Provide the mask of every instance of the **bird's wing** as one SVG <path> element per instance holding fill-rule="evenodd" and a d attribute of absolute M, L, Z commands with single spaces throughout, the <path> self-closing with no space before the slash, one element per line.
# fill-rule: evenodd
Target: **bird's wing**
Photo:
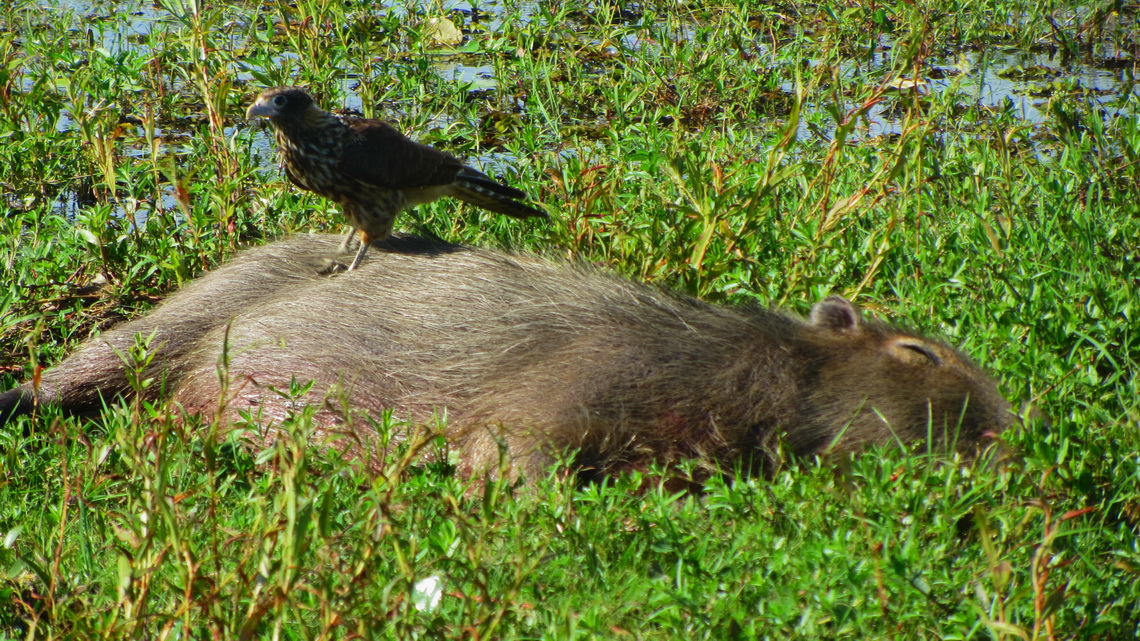
<path fill-rule="evenodd" d="M 386 123 L 377 120 L 363 119 L 351 119 L 346 121 L 356 134 L 343 150 L 338 169 L 349 177 L 383 188 L 410 188 L 449 184 L 464 167 L 461 161 L 449 154 L 429 146 L 411 140 Z"/>

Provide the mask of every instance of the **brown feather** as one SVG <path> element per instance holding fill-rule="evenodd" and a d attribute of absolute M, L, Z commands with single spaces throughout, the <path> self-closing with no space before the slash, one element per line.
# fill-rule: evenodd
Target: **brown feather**
<path fill-rule="evenodd" d="M 456 176 L 464 167 L 463 163 L 452 155 L 408 138 L 387 123 L 377 120 L 353 118 L 345 120 L 355 134 L 342 151 L 338 169 L 351 178 L 380 187 L 393 189 L 442 185 L 453 182 Z"/>
<path fill-rule="evenodd" d="M 408 208 L 446 196 L 453 196 L 485 209 L 519 218 L 547 217 L 547 213 L 521 202 L 527 195 L 520 190 L 499 183 L 485 174 L 467 166 L 451 154 L 411 140 L 384 121 L 352 117 L 340 117 L 317 107 L 304 89 L 293 87 L 279 87 L 262 92 L 247 111 L 247 117 L 268 117 L 274 126 L 281 164 L 290 182 L 299 188 L 316 193 L 337 203 L 350 224 L 358 231 L 362 242 L 350 267 L 350 271 L 359 264 L 371 241 L 384 239 L 390 234 L 396 216 Z"/>
<path fill-rule="evenodd" d="M 548 214 L 517 200 L 507 197 L 487 188 L 480 183 L 471 182 L 460 179 L 451 185 L 450 194 L 468 203 L 489 211 L 521 219 L 536 217 L 547 218 Z"/>

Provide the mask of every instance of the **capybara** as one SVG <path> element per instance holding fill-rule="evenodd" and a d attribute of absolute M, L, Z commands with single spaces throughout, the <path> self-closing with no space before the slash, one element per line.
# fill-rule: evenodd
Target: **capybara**
<path fill-rule="evenodd" d="M 851 451 L 869 444 L 934 439 L 938 445 L 968 449 L 1010 424 L 1014 418 L 992 379 L 951 347 L 883 323 L 867 320 L 846 300 L 833 296 L 815 304 L 809 320 L 753 306 L 723 307 L 634 282 L 588 266 L 406 237 L 388 239 L 386 252 L 372 252 L 357 270 L 330 276 L 328 267 L 340 259 L 340 239 L 329 235 L 301 235 L 243 252 L 227 264 L 182 288 L 152 312 L 92 339 L 44 375 L 37 391 L 26 385 L 0 395 L 0 421 L 31 410 L 35 403 L 57 403 L 68 413 L 91 414 L 115 396 L 130 394 L 123 357 L 139 333 L 149 337 L 154 356 L 144 375 L 155 379 L 149 394 L 164 390 L 188 412 L 231 419 L 245 411 L 269 424 L 296 410 L 296 402 L 272 390 L 288 390 L 292 380 L 315 383 L 302 402 L 319 404 L 316 421 L 341 433 L 371 436 L 383 409 L 420 424 L 446 414 L 446 433 L 463 473 L 479 473 L 498 465 L 503 444 L 513 473 L 533 479 L 567 450 L 576 452 L 575 465 L 586 476 L 695 458 L 712 468 L 763 470 L 780 448 L 798 455 Z M 228 389 L 222 392 L 218 366 L 224 350 L 228 357 Z"/>

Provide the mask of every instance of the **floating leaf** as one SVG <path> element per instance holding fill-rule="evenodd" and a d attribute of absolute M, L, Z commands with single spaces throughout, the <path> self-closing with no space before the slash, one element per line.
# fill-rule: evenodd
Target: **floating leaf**
<path fill-rule="evenodd" d="M 463 39 L 463 35 L 460 29 L 450 20 L 446 18 L 430 18 L 424 23 L 423 34 L 424 38 L 434 44 L 449 46 L 453 46 L 461 43 Z"/>

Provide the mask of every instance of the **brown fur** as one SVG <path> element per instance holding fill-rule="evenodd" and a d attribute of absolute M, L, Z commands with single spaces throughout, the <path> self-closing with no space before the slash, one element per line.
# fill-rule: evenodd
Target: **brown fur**
<path fill-rule="evenodd" d="M 387 408 L 415 422 L 430 422 L 435 413 L 447 413 L 448 436 L 466 474 L 496 465 L 502 442 L 515 470 L 534 478 L 567 449 L 578 449 L 577 466 L 598 474 L 690 457 L 727 468 L 763 466 L 774 454 L 779 437 L 795 455 L 851 451 L 869 444 L 926 439 L 967 448 L 1010 424 L 1012 415 L 992 380 L 956 351 L 940 343 L 864 318 L 846 301 L 835 296 L 815 305 L 810 321 L 762 309 L 721 307 L 651 288 L 583 266 L 415 239 L 390 239 L 391 252 L 372 253 L 357 271 L 328 277 L 327 266 L 339 257 L 339 239 L 329 236 L 298 236 L 244 252 L 225 266 L 184 287 L 152 313 L 91 340 L 43 376 L 38 401 L 58 403 L 71 413 L 91 413 L 107 398 L 129 391 L 120 352 L 133 346 L 135 333 L 157 333 L 151 344 L 156 353 L 150 372 L 188 412 L 211 415 L 219 406 L 218 362 L 228 332 L 229 365 L 228 418 L 244 410 L 278 422 L 292 409 L 269 388 L 288 389 L 291 378 L 316 381 L 307 401 L 323 405 L 316 418 L 326 426 L 369 435 L 373 418 Z M 0 396 L 0 416 L 31 410 L 32 391 L 26 385 Z"/>

